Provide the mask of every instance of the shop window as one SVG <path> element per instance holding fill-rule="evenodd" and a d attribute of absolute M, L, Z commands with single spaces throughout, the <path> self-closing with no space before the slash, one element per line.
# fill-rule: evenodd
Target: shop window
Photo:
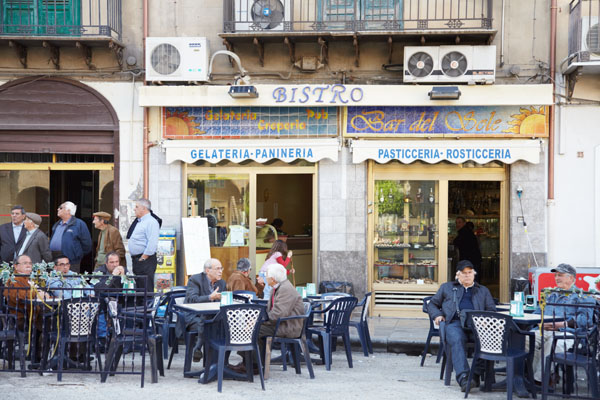
<path fill-rule="evenodd" d="M 436 284 L 438 279 L 438 229 L 439 225 L 438 200 L 439 186 L 436 181 L 375 180 L 375 206 L 374 259 L 374 275 L 376 283 L 415 284 Z"/>

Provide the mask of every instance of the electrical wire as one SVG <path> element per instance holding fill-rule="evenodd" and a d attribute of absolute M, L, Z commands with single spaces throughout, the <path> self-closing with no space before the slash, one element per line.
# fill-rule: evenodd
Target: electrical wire
<path fill-rule="evenodd" d="M 521 211 L 521 216 L 523 220 L 523 224 L 524 230 L 526 236 L 530 251 L 534 260 L 536 267 L 539 267 L 532 245 L 528 232 L 527 228 L 527 224 L 524 217 L 524 213 L 522 201 L 521 197 L 522 193 L 522 191 L 517 191 L 517 195 L 519 200 Z"/>

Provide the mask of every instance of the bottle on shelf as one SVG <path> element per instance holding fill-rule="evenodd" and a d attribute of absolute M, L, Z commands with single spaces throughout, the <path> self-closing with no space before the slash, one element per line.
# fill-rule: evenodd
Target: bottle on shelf
<path fill-rule="evenodd" d="M 429 203 L 432 204 L 435 202 L 435 196 L 434 198 L 433 188 L 430 188 L 430 190 L 428 198 Z"/>
<path fill-rule="evenodd" d="M 416 202 L 418 203 L 422 203 L 423 201 L 423 199 L 422 190 L 420 186 L 417 190 L 416 198 Z"/>

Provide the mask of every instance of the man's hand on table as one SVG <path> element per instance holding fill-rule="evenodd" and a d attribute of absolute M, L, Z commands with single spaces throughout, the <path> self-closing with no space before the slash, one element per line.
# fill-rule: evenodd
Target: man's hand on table
<path fill-rule="evenodd" d="M 209 299 L 212 301 L 220 300 L 221 298 L 221 293 L 219 293 L 219 289 L 217 288 L 209 295 Z"/>

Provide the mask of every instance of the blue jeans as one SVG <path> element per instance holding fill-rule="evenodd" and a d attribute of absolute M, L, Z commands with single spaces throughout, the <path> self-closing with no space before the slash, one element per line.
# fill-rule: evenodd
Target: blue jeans
<path fill-rule="evenodd" d="M 450 351 L 452 359 L 453 368 L 456 374 L 456 379 L 460 385 L 460 381 L 461 375 L 469 373 L 469 367 L 467 359 L 466 348 L 467 339 L 468 337 L 461 325 L 460 320 L 455 320 L 451 322 L 447 322 L 445 327 L 446 343 Z"/>

